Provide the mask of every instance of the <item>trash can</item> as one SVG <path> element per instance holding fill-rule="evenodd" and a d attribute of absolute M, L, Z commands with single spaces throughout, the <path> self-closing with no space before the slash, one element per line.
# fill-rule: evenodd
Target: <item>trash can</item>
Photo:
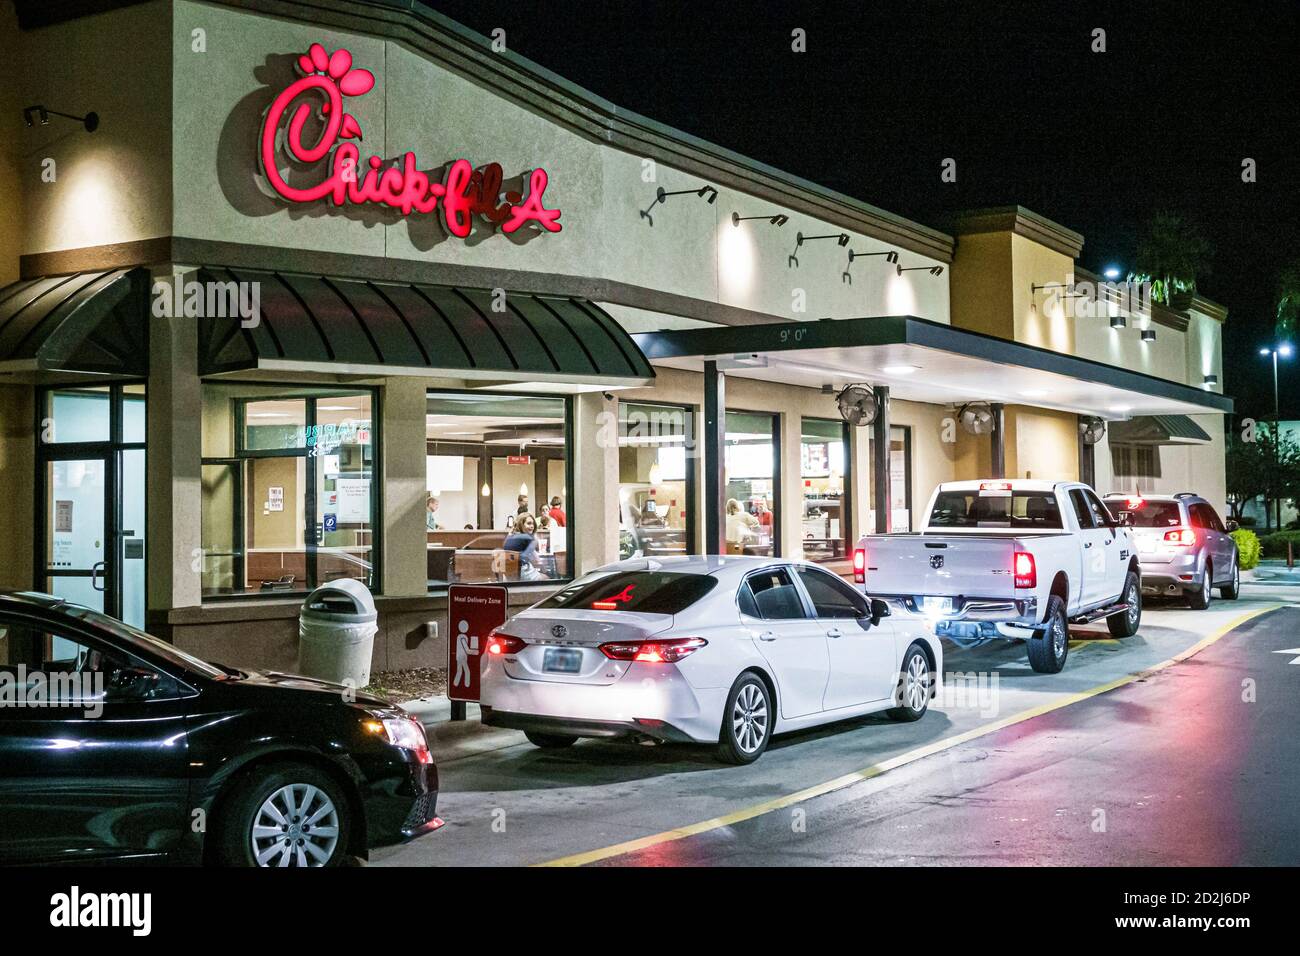
<path fill-rule="evenodd" d="M 342 578 L 317 587 L 307 598 L 300 613 L 298 671 L 302 675 L 360 688 L 369 684 L 374 635 L 377 630 L 377 612 L 372 594 L 364 584 L 354 579 Z"/>

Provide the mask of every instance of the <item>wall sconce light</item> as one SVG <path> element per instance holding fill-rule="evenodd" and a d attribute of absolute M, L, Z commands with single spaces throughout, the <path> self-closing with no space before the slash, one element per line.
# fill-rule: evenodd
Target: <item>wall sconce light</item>
<path fill-rule="evenodd" d="M 850 240 L 850 236 L 846 233 L 832 234 L 825 234 L 813 236 L 806 236 L 800 232 L 797 234 L 796 245 L 797 248 L 806 242 L 824 239 L 835 239 L 838 245 L 841 247 L 847 246 Z"/>
<path fill-rule="evenodd" d="M 658 204 L 663 203 L 668 197 L 689 194 L 693 194 L 706 199 L 707 204 L 713 204 L 717 197 L 718 191 L 710 185 L 706 184 L 694 189 L 688 189 L 672 191 L 667 191 L 661 186 L 656 191 L 655 199 L 646 209 L 640 211 L 640 216 L 648 221 L 650 226 L 653 226 L 653 219 L 649 212 Z"/>
<path fill-rule="evenodd" d="M 937 277 L 943 273 L 943 266 L 939 265 L 929 266 L 903 267 L 900 265 L 896 266 L 897 274 L 901 276 L 904 272 L 911 271 L 928 271 L 930 275 Z"/>
<path fill-rule="evenodd" d="M 1113 329 L 1121 329 L 1126 327 L 1127 323 L 1126 316 L 1121 315 L 1110 316 L 1110 327 Z"/>
<path fill-rule="evenodd" d="M 51 115 L 76 121 L 82 124 L 86 132 L 93 133 L 99 128 L 99 118 L 96 112 L 89 112 L 83 116 L 78 116 L 47 108 L 42 105 L 35 105 L 24 108 L 23 113 L 25 126 L 29 128 L 33 127 L 37 121 L 41 126 L 48 125 Z"/>
<path fill-rule="evenodd" d="M 733 226 L 739 227 L 740 222 L 754 220 L 767 220 L 769 224 L 779 227 L 784 226 L 789 220 L 788 215 L 782 214 L 747 216 L 740 216 L 738 212 L 732 212 L 731 219 Z"/>
<path fill-rule="evenodd" d="M 852 264 L 856 258 L 882 256 L 886 257 L 886 263 L 895 264 L 898 262 L 898 252 L 894 250 L 889 250 L 878 252 L 856 252 L 851 249 L 848 253 L 848 265 L 842 275 L 842 281 L 851 284 L 852 280 L 850 270 Z"/>
<path fill-rule="evenodd" d="M 1203 385 L 1206 387 L 1210 387 L 1217 386 L 1219 381 L 1217 374 L 1208 374 L 1203 377 Z"/>
<path fill-rule="evenodd" d="M 1141 340 L 1144 342 L 1154 342 L 1156 339 L 1156 330 L 1148 328 L 1141 331 Z"/>

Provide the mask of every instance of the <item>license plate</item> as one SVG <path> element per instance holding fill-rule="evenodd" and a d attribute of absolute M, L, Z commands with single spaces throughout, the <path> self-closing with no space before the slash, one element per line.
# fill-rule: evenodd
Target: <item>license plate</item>
<path fill-rule="evenodd" d="M 581 668 L 582 654 L 580 650 L 568 648 L 549 648 L 544 651 L 543 664 L 543 671 L 557 673 L 578 673 Z"/>
<path fill-rule="evenodd" d="M 922 598 L 922 608 L 923 612 L 931 614 L 951 614 L 953 610 L 953 600 L 949 597 L 931 597 L 927 596 Z"/>

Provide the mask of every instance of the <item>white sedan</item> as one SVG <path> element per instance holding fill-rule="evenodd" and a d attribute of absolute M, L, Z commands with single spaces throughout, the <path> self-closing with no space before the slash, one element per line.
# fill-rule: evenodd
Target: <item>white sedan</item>
<path fill-rule="evenodd" d="M 709 556 L 630 560 L 600 568 L 514 617 L 490 636 L 483 656 L 481 698 L 483 724 L 521 729 L 540 748 L 564 748 L 583 736 L 717 744 L 722 760 L 749 763 L 762 755 L 773 735 L 880 711 L 899 721 L 917 720 L 925 713 L 942 671 L 942 650 L 937 638 L 893 627 L 884 602 L 870 600 L 839 577 L 815 565 L 756 557 Z"/>

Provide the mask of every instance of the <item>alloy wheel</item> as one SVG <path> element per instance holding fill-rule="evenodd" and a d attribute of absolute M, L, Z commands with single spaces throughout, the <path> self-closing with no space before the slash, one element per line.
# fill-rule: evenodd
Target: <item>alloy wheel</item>
<path fill-rule="evenodd" d="M 1064 618 L 1059 616 L 1053 620 L 1052 631 L 1053 651 L 1057 660 L 1063 658 L 1066 652 L 1068 630 Z"/>
<path fill-rule="evenodd" d="M 733 728 L 736 743 L 740 750 L 747 754 L 756 752 L 762 744 L 766 737 L 769 719 L 766 699 L 758 685 L 752 682 L 744 685 L 737 695 L 732 712 Z"/>
<path fill-rule="evenodd" d="M 924 708 L 928 691 L 929 675 L 928 664 L 923 655 L 916 654 L 909 660 L 905 681 L 905 700 L 908 707 L 915 711 L 919 711 Z"/>
<path fill-rule="evenodd" d="M 253 857 L 260 867 L 324 867 L 334 855 L 339 839 L 339 814 L 330 797 L 319 788 L 310 784 L 289 784 L 276 790 L 264 801 L 254 818 L 250 836 Z"/>
<path fill-rule="evenodd" d="M 1128 622 L 1131 628 L 1136 626 L 1140 607 L 1138 587 L 1135 582 L 1130 584 L 1126 597 L 1128 608 L 1126 613 Z"/>

